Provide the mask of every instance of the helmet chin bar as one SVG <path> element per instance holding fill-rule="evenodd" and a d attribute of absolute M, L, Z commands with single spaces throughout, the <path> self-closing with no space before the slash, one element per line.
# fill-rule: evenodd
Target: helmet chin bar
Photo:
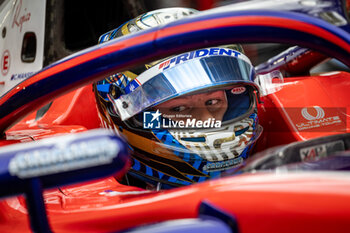
<path fill-rule="evenodd" d="M 253 135 L 253 131 L 252 126 L 254 120 L 248 117 L 238 122 L 225 127 L 221 127 L 221 128 L 214 131 L 210 130 L 209 129 L 206 133 L 203 129 L 199 132 L 195 132 L 191 133 L 187 131 L 181 130 L 169 130 L 170 134 L 175 138 L 182 144 L 192 152 L 197 154 L 207 161 L 220 161 L 224 160 L 231 159 L 238 157 L 246 147 Z M 195 142 L 187 140 L 189 139 L 197 139 L 202 138 L 205 140 L 201 142 Z M 243 133 L 237 136 L 235 134 L 239 131 L 244 131 Z"/>

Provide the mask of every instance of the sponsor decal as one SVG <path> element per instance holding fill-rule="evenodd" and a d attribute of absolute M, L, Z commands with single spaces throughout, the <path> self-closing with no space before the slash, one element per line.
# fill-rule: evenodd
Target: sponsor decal
<path fill-rule="evenodd" d="M 210 128 L 220 128 L 222 122 L 213 118 L 209 118 L 206 120 L 198 120 L 190 115 L 180 114 L 169 115 L 163 114 L 163 118 L 161 113 L 157 110 L 152 112 L 145 111 L 143 114 L 143 129 L 174 129 L 178 128 L 183 129 L 187 129 Z M 175 118 L 177 120 L 171 120 Z"/>
<path fill-rule="evenodd" d="M 3 53 L 1 61 L 1 71 L 4 76 L 6 76 L 9 70 L 10 66 L 10 54 L 8 50 L 5 50 Z"/>
<path fill-rule="evenodd" d="M 336 152 L 343 151 L 345 150 L 344 142 L 341 140 L 337 140 L 339 141 L 331 142 L 327 143 L 309 147 L 300 149 L 299 153 L 302 161 L 307 161 L 316 160 L 323 157 L 326 157 Z"/>
<path fill-rule="evenodd" d="M 244 87 L 236 87 L 232 89 L 231 92 L 232 94 L 236 94 L 236 95 L 244 93 L 246 90 L 246 88 Z"/>
<path fill-rule="evenodd" d="M 237 158 L 225 161 L 217 162 L 210 163 L 205 165 L 203 168 L 203 170 L 209 172 L 225 170 L 230 168 L 235 167 L 243 162 L 243 158 L 241 157 L 237 157 Z"/>
<path fill-rule="evenodd" d="M 298 131 L 331 131 L 329 132 L 338 131 L 344 131 L 346 128 L 345 122 L 341 118 L 339 114 L 340 109 L 336 108 L 322 108 L 318 106 L 311 107 L 305 107 L 301 109 L 295 108 L 296 109 L 290 108 L 286 109 L 293 118 L 295 126 Z"/>
<path fill-rule="evenodd" d="M 29 178 L 37 176 L 47 175 L 74 170 L 76 169 L 83 168 L 111 163 L 119 151 L 117 144 L 108 138 L 76 142 L 67 145 L 67 144 L 58 147 L 37 149 L 32 151 L 20 152 L 14 156 L 15 157 L 9 161 L 9 172 L 12 176 L 16 176 L 20 178 Z"/>
<path fill-rule="evenodd" d="M 27 9 L 25 8 L 24 7 L 24 12 L 22 12 L 22 0 L 20 0 L 16 8 L 12 24 L 12 29 L 15 25 L 16 26 L 20 28 L 20 32 L 22 31 L 23 23 L 30 20 L 31 14 L 30 12 L 26 13 Z"/>
<path fill-rule="evenodd" d="M 163 62 L 159 64 L 158 69 L 163 71 L 169 68 L 186 61 L 196 58 L 217 55 L 222 55 L 229 56 L 238 57 L 242 55 L 240 52 L 234 50 L 223 48 L 211 48 L 209 49 L 202 49 L 182 54 L 170 59 Z"/>
<path fill-rule="evenodd" d="M 314 120 L 324 118 L 325 114 L 324 110 L 321 107 L 317 106 L 313 106 L 315 107 L 308 108 L 304 107 L 301 111 L 302 116 L 307 120 L 311 121 Z"/>
<path fill-rule="evenodd" d="M 34 72 L 29 72 L 27 73 L 13 74 L 10 79 L 12 81 L 20 80 L 25 79 L 26 79 L 34 74 Z"/>
<path fill-rule="evenodd" d="M 125 94 L 129 94 L 129 93 L 134 91 L 136 88 L 140 86 L 140 84 L 138 80 L 135 79 L 131 81 L 129 85 L 126 86 L 124 90 L 125 92 Z"/>
<path fill-rule="evenodd" d="M 136 88 L 134 84 L 130 84 L 129 89 L 130 92 L 134 91 Z"/>

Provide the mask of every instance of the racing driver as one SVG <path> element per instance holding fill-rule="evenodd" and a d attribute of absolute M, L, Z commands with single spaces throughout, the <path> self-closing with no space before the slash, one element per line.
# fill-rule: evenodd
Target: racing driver
<path fill-rule="evenodd" d="M 130 147 L 133 161 L 130 169 L 121 182 L 125 184 L 151 189 L 166 189 L 190 184 L 221 176 L 228 170 L 238 166 L 249 156 L 255 143 L 261 132 L 261 128 L 258 123 L 257 110 L 257 101 L 258 87 L 253 81 L 255 76 L 254 69 L 250 61 L 244 54 L 240 45 L 223 46 L 199 49 L 163 59 L 113 75 L 94 84 L 100 118 L 104 127 L 113 129 L 116 133 L 126 139 Z M 122 36 L 162 24 L 196 13 L 194 9 L 182 8 L 167 8 L 146 13 L 127 22 L 115 30 L 100 36 L 100 43 Z"/>

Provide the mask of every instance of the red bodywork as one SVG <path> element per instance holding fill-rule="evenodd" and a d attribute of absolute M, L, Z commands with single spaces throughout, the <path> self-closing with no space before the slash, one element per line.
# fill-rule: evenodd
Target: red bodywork
<path fill-rule="evenodd" d="M 241 232 L 313 232 L 342 232 L 350 227 L 350 181 L 347 176 L 340 174 L 316 173 L 308 173 L 282 176 L 267 175 L 246 175 L 207 182 L 164 192 L 153 192 L 119 184 L 113 177 L 80 185 L 71 186 L 45 192 L 45 200 L 51 225 L 56 232 L 106 232 L 114 230 L 123 229 L 142 224 L 180 218 L 192 218 L 197 216 L 198 207 L 201 201 L 206 200 L 231 213 L 237 218 Z M 315 132 L 295 130 L 295 124 L 300 118 L 300 110 L 306 106 L 323 106 L 327 115 L 339 115 L 343 121 L 340 126 L 344 132 L 348 130 L 349 119 L 344 116 L 349 110 L 350 92 L 341 88 L 349 85 L 350 75 L 344 72 L 319 76 L 290 78 L 286 78 L 282 90 L 264 97 L 259 107 L 259 116 L 264 132 L 257 145 L 256 150 L 297 141 L 305 140 L 340 132 L 337 129 L 333 132 L 319 130 Z M 62 133 L 72 133 L 99 127 L 100 123 L 98 118 L 92 86 L 88 85 L 55 100 L 49 109 L 40 120 L 34 121 L 36 113 L 30 115 L 6 133 L 9 140 L 1 140 L 2 145 L 23 141 L 36 140 Z M 11 197 L 0 202 L 1 216 L 0 232 L 25 232 L 30 230 L 23 197 Z M 333 112 L 326 112 L 329 107 Z M 293 112 L 287 109 L 298 109 Z M 299 90 L 309 90 L 304 93 Z"/>
<path fill-rule="evenodd" d="M 292 174 L 247 174 L 215 180 L 167 191 L 152 192 L 133 187 L 121 185 L 112 177 L 97 181 L 46 191 L 44 196 L 51 226 L 55 232 L 109 232 L 149 223 L 172 219 L 197 217 L 199 203 L 205 200 L 230 213 L 237 219 L 240 232 L 296 232 L 300 233 L 319 232 L 344 232 L 350 229 L 350 182 L 349 175 L 341 172 L 315 172 Z M 279 91 L 264 97 L 258 108 L 260 123 L 264 129 L 263 133 L 256 146 L 256 152 L 270 147 L 332 134 L 349 132 L 349 100 L 350 94 L 347 88 L 350 84 L 350 75 L 345 72 L 335 72 L 318 76 L 286 78 Z M 158 39 L 165 38 L 207 28 L 251 26 L 255 25 L 272 27 L 291 28 L 297 32 L 309 33 L 331 42 L 349 52 L 350 46 L 345 41 L 325 30 L 300 21 L 282 19 L 277 17 L 258 17 L 243 16 L 230 18 L 210 19 L 203 23 L 199 21 L 184 25 L 176 25 L 165 30 L 160 30 L 157 34 L 152 31 L 130 39 L 128 45 L 121 43 L 110 44 L 57 65 L 40 73 L 23 82 L 19 88 L 8 92 L 0 104 L 8 100 L 35 82 L 46 79 L 53 74 L 129 46 L 133 46 Z M 47 112 L 39 119 L 35 121 L 36 112 L 31 114 L 7 131 L 5 139 L 0 140 L 1 146 L 45 138 L 61 134 L 72 133 L 101 127 L 91 84 L 55 99 Z M 0 201 L 0 232 L 30 232 L 24 197 L 12 197 Z M 314 131 L 302 129 L 307 123 L 301 109 L 306 108 L 310 116 L 319 119 L 312 110 L 314 106 L 321 106 L 326 118 L 330 118 L 329 123 L 335 117 L 340 120 L 330 126 L 318 127 Z M 18 115 L 28 113 L 35 104 L 45 103 L 45 97 L 49 99 L 57 94 L 63 94 L 64 90 L 59 90 L 28 104 L 21 109 L 17 110 L 0 120 L 2 129 L 6 129 Z M 112 74 L 113 68 L 97 74 L 85 82 L 94 81 L 100 76 Z M 160 49 L 156 56 L 169 55 Z M 70 90 L 83 84 L 73 83 Z M 120 65 L 120 69 L 127 67 Z M 142 60 L 136 60 L 141 64 Z"/>

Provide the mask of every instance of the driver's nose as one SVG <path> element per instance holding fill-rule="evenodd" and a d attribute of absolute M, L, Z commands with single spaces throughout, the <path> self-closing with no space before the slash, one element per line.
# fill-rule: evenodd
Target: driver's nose
<path fill-rule="evenodd" d="M 205 121 L 209 119 L 210 118 L 215 118 L 215 116 L 209 111 L 208 110 L 206 107 L 201 107 L 196 109 L 196 112 L 193 113 L 192 117 L 196 118 L 198 120 Z"/>

